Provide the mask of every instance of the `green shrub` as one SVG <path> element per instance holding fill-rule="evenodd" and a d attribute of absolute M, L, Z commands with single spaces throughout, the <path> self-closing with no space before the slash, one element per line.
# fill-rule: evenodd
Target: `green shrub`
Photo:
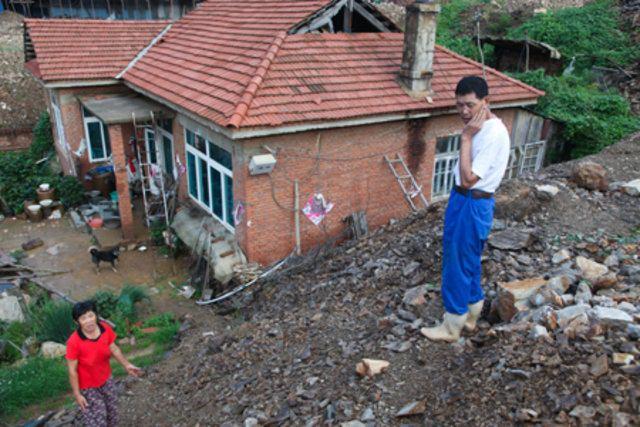
<path fill-rule="evenodd" d="M 559 77 L 545 76 L 543 69 L 530 72 L 513 75 L 522 81 L 545 91 L 546 95 L 542 97 L 534 108 L 538 112 L 564 123 L 564 128 L 560 137 L 572 147 L 570 155 L 575 158 L 598 152 L 603 148 L 618 141 L 626 135 L 640 128 L 640 118 L 632 115 L 628 101 L 616 92 L 612 91 L 606 92 L 600 91 L 596 85 L 590 84 L 584 79 L 575 76 Z"/>
<path fill-rule="evenodd" d="M 45 399 L 59 396 L 69 390 L 67 370 L 63 361 L 58 359 L 45 359 L 40 357 L 28 358 L 25 364 L 18 367 L 8 367 L 0 368 L 0 413 L 4 416 L 13 416 L 22 408 L 35 403 L 40 403 Z"/>
<path fill-rule="evenodd" d="M 29 154 L 31 158 L 37 161 L 53 153 L 54 147 L 54 141 L 50 123 L 50 116 L 45 110 L 40 116 L 33 130 L 33 139 L 29 149 Z"/>
<path fill-rule="evenodd" d="M 72 317 L 72 305 L 65 301 L 49 301 L 36 311 L 32 309 L 32 314 L 36 337 L 41 341 L 53 341 L 59 343 L 65 343 L 68 338 L 77 327 Z"/>
<path fill-rule="evenodd" d="M 96 303 L 96 308 L 100 316 L 109 319 L 114 315 L 116 310 L 116 306 L 118 302 L 118 298 L 113 292 L 109 291 L 99 291 L 94 294 L 93 299 Z"/>
<path fill-rule="evenodd" d="M 66 176 L 62 177 L 57 177 L 53 180 L 52 184 L 56 190 L 57 195 L 63 205 L 67 208 L 78 206 L 80 204 L 84 201 L 84 196 L 85 190 L 83 186 L 77 178 L 72 176 Z"/>
<path fill-rule="evenodd" d="M 116 333 L 120 336 L 124 336 L 130 333 L 131 326 L 137 319 L 136 304 L 148 298 L 144 288 L 130 285 L 125 285 L 117 298 L 111 291 L 99 291 L 94 296 L 99 314 L 103 317 L 108 319 L 114 323 Z"/>
<path fill-rule="evenodd" d="M 31 326 L 25 322 L 14 322 L 8 323 L 4 322 L 0 330 L 0 340 L 4 340 L 7 341 L 5 352 L 0 358 L 0 362 L 5 363 L 12 363 L 20 359 L 22 356 L 21 352 L 12 345 L 8 343 L 9 341 L 19 348 L 23 343 L 31 334 Z"/>
<path fill-rule="evenodd" d="M 618 64 L 625 65 L 633 63 L 640 55 L 640 48 L 633 43 L 630 36 L 632 32 L 621 29 L 619 8 L 613 0 L 597 0 L 582 7 L 565 8 L 536 15 L 520 26 L 508 32 L 508 37 L 521 38 L 527 37 L 531 39 L 548 43 L 558 49 L 564 57 L 565 61 L 570 61 L 572 57 L 576 57 L 576 68 L 580 70 L 587 69 L 594 65 L 612 66 L 611 61 Z"/>

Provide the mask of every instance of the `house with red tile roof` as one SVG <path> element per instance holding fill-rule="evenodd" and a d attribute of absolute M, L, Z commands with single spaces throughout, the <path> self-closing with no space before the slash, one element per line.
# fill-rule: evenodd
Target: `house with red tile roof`
<path fill-rule="evenodd" d="M 410 213 L 421 192 L 428 201 L 448 194 L 463 123 L 456 116 L 454 90 L 459 79 L 468 75 L 486 76 L 493 110 L 513 132 L 514 148 L 526 137 L 515 126 L 525 107 L 536 103 L 543 92 L 433 43 L 439 4 L 420 2 L 408 7 L 405 34 L 365 0 L 270 0 L 238 1 L 208 0 L 175 22 L 141 21 L 31 20 L 25 21 L 26 65 L 48 88 L 58 152 L 65 172 L 82 178 L 90 168 L 103 164 L 113 164 L 124 238 L 136 238 L 131 211 L 137 154 L 164 177 L 164 184 L 182 203 L 172 221 L 185 242 L 203 233 L 196 218 L 206 218 L 217 231 L 211 237 L 214 243 L 231 237 L 237 250 L 219 252 L 218 261 L 239 250 L 246 259 L 267 265 L 295 251 L 305 251 L 331 239 L 344 238 L 349 231 L 345 219 L 358 212 L 371 229 Z M 406 195 L 391 168 L 401 157 L 414 181 L 404 179 Z M 523 153 L 509 167 L 519 169 L 518 161 L 533 161 Z M 540 137 L 541 128 L 530 132 Z"/>

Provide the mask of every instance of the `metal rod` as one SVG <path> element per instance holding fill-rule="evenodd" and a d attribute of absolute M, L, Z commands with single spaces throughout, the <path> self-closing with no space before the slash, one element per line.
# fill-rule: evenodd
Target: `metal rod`
<path fill-rule="evenodd" d="M 294 207 L 295 229 L 296 246 L 295 250 L 297 256 L 301 254 L 301 247 L 300 226 L 299 191 L 299 187 L 298 180 L 294 180 Z"/>

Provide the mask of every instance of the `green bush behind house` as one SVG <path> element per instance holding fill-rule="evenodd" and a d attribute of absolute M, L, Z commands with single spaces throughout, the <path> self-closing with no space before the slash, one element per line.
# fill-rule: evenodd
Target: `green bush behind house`
<path fill-rule="evenodd" d="M 598 152 L 605 147 L 618 141 L 628 134 L 640 128 L 640 118 L 632 114 L 627 100 L 615 91 L 606 92 L 599 90 L 596 85 L 576 76 L 556 77 L 545 75 L 543 70 L 514 74 L 514 77 L 526 83 L 545 91 L 546 95 L 540 98 L 534 109 L 539 113 L 559 121 L 565 125 L 560 137 L 569 143 L 572 148 L 570 154 L 573 159 Z"/>

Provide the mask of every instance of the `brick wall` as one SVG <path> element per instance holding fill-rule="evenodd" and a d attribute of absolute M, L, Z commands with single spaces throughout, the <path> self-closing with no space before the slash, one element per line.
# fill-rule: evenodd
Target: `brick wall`
<path fill-rule="evenodd" d="M 13 130 L 0 133 L 0 151 L 7 151 L 22 150 L 27 149 L 31 145 L 33 134 L 31 129 L 26 129 L 22 130 Z"/>
<path fill-rule="evenodd" d="M 129 89 L 121 85 L 114 85 L 112 86 L 107 86 L 80 88 L 67 88 L 55 90 L 58 97 L 66 140 L 68 144 L 68 150 L 60 145 L 60 140 L 57 135 L 53 112 L 49 98 L 48 102 L 56 144 L 56 148 L 63 170 L 68 174 L 75 170 L 77 176 L 82 180 L 87 171 L 105 162 L 90 163 L 87 148 L 80 158 L 72 152 L 76 152 L 80 146 L 80 142 L 85 136 L 81 105 L 77 98 L 79 96 L 87 96 L 92 95 L 97 98 L 101 98 L 113 94 L 118 94 L 130 92 Z M 68 163 L 73 161 L 73 166 Z"/>
<path fill-rule="evenodd" d="M 299 181 L 301 209 L 313 193 L 320 192 L 335 206 L 319 226 L 315 226 L 301 213 L 300 222 L 302 249 L 306 251 L 333 237 L 338 237 L 346 230 L 342 219 L 356 211 L 365 211 L 370 229 L 386 224 L 392 218 L 401 218 L 409 213 L 410 209 L 397 182 L 383 158 L 383 153 L 392 156 L 399 152 L 411 168 L 425 195 L 429 200 L 434 163 L 436 137 L 459 133 L 463 124 L 456 115 L 433 118 L 300 133 L 247 140 L 243 141 L 241 155 L 234 159 L 234 197 L 246 206 L 244 222 L 236 227 L 236 236 L 249 260 L 267 264 L 288 255 L 295 247 L 294 194 L 294 179 Z M 248 165 L 251 156 L 265 153 L 263 144 L 276 151 L 277 165 L 270 175 L 249 176 Z M 510 128 L 514 114 L 512 110 L 496 112 Z"/>

